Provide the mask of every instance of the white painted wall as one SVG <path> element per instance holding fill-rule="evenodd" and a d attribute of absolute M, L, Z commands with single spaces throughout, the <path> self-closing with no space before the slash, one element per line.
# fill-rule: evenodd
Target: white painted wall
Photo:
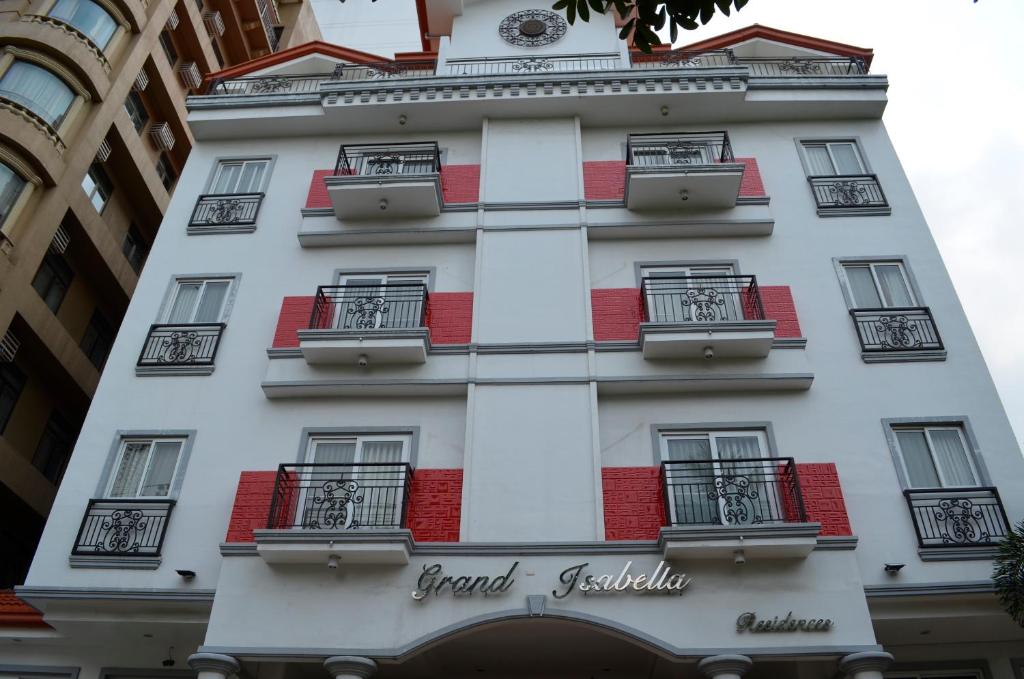
<path fill-rule="evenodd" d="M 314 13 L 324 41 L 330 43 L 390 58 L 397 52 L 416 52 L 422 50 L 415 0 L 347 0 L 343 2 L 336 0 L 312 0 Z"/>

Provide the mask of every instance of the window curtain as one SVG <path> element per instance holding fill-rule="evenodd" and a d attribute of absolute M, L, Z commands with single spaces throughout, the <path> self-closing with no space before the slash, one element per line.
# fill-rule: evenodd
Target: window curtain
<path fill-rule="evenodd" d="M 58 0 L 50 12 L 50 16 L 60 19 L 73 26 L 89 37 L 92 42 L 102 49 L 106 47 L 117 28 L 117 24 L 110 14 L 98 4 L 89 0 Z"/>
<path fill-rule="evenodd" d="M 876 265 L 875 271 L 881 286 L 883 298 L 887 307 L 909 307 L 914 305 L 902 273 L 900 265 L 895 264 Z"/>
<path fill-rule="evenodd" d="M 150 445 L 148 442 L 129 442 L 125 445 L 117 471 L 109 493 L 111 497 L 134 497 L 137 493 L 145 466 Z"/>
<path fill-rule="evenodd" d="M 229 281 L 208 281 L 205 285 L 195 316 L 194 323 L 215 323 L 220 322 L 222 309 L 229 285 Z"/>
<path fill-rule="evenodd" d="M 909 485 L 914 488 L 936 488 L 941 486 L 940 482 L 929 452 L 927 442 L 923 431 L 899 431 L 896 435 L 903 460 L 908 476 Z"/>
<path fill-rule="evenodd" d="M 857 175 L 863 173 L 863 169 L 856 151 L 853 144 L 849 143 L 830 144 L 831 149 L 836 165 L 836 170 L 838 175 Z"/>
<path fill-rule="evenodd" d="M 198 300 L 201 288 L 201 283 L 197 282 L 181 282 L 178 286 L 173 304 L 167 318 L 168 324 L 178 324 L 191 322 L 192 313 Z"/>
<path fill-rule="evenodd" d="M 139 495 L 145 497 L 163 497 L 168 495 L 177 463 L 180 449 L 180 442 L 174 441 L 156 441 L 153 446 L 151 461 L 140 491 Z"/>
<path fill-rule="evenodd" d="M 936 459 L 945 479 L 945 485 L 953 487 L 969 487 L 977 485 L 978 481 L 970 465 L 967 452 L 964 448 L 962 439 L 959 431 L 946 429 L 947 430 L 930 430 L 929 432 Z"/>
<path fill-rule="evenodd" d="M 882 307 L 882 302 L 877 290 L 869 266 L 845 266 L 845 273 L 853 294 L 855 308 L 864 309 Z"/>
<path fill-rule="evenodd" d="M 16 60 L 0 80 L 0 94 L 24 106 L 44 119 L 54 128 L 58 127 L 71 105 L 75 96 L 72 90 L 59 78 L 45 69 L 30 63 Z"/>
<path fill-rule="evenodd" d="M 806 145 L 805 150 L 810 176 L 831 176 L 837 174 L 833 166 L 831 159 L 825 146 L 823 145 Z"/>
<path fill-rule="evenodd" d="M 672 500 L 671 513 L 671 521 L 673 525 L 704 525 L 721 523 L 716 495 L 714 465 L 710 462 L 712 457 L 710 440 L 705 438 L 676 438 L 666 440 L 666 450 L 669 462 L 686 462 L 707 461 L 707 464 L 684 464 L 668 466 L 667 480 L 669 493 Z"/>
<path fill-rule="evenodd" d="M 362 467 L 360 475 L 364 491 L 364 501 L 361 509 L 360 523 L 365 526 L 388 527 L 399 527 L 401 523 L 401 513 L 404 497 L 404 477 L 398 467 Z M 363 441 L 360 461 L 367 463 L 384 463 L 397 464 L 402 462 L 403 441 Z"/>
<path fill-rule="evenodd" d="M 389 313 L 384 310 L 390 310 L 390 305 L 385 303 L 384 295 L 386 291 L 383 278 L 355 279 L 351 278 L 341 283 L 345 286 L 340 290 L 335 309 L 338 316 L 336 324 L 339 329 L 372 329 L 389 327 L 387 322 Z"/>
<path fill-rule="evenodd" d="M 220 167 L 216 182 L 213 187 L 212 193 L 217 194 L 231 194 L 236 192 L 235 190 L 242 167 L 240 163 L 223 163 Z"/>
<path fill-rule="evenodd" d="M 5 164 L 0 163 L 0 226 L 2 226 L 22 191 L 26 183 L 21 177 Z"/>
<path fill-rule="evenodd" d="M 236 189 L 238 193 L 253 193 L 258 192 L 261 186 L 264 172 L 267 164 L 263 161 L 245 163 Z"/>
<path fill-rule="evenodd" d="M 755 436 L 716 436 L 715 442 L 720 463 L 718 483 L 720 510 L 725 524 L 732 525 L 758 524 L 783 519 L 785 515 L 782 509 L 780 494 L 776 484 L 777 474 L 776 463 L 749 462 L 763 457 L 759 438 Z"/>

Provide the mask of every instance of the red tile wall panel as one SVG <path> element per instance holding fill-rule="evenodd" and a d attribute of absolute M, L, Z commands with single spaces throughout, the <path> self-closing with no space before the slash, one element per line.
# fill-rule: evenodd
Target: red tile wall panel
<path fill-rule="evenodd" d="M 609 541 L 622 540 L 657 540 L 661 526 L 666 525 L 660 467 L 605 467 L 602 472 L 605 530 L 605 539 Z"/>
<path fill-rule="evenodd" d="M 836 465 L 832 463 L 797 463 L 796 467 L 802 492 L 807 519 L 812 522 L 819 522 L 821 526 L 820 535 L 831 536 L 849 536 L 853 534 L 846 507 Z"/>
<path fill-rule="evenodd" d="M 314 170 L 307 196 L 306 203 L 304 207 L 308 209 L 319 208 L 331 208 L 332 205 L 328 195 L 326 186 L 324 182 L 324 178 L 333 174 L 334 169 Z"/>
<path fill-rule="evenodd" d="M 767 319 L 777 321 L 775 336 L 785 338 L 797 338 L 802 337 L 801 330 L 790 286 L 759 286 L 762 301 Z"/>
<path fill-rule="evenodd" d="M 299 347 L 297 331 L 309 327 L 315 296 L 294 296 L 284 298 L 282 302 L 277 325 L 275 332 L 272 347 L 277 348 Z"/>
<path fill-rule="evenodd" d="M 428 297 L 427 322 L 431 344 L 467 344 L 471 341 L 472 325 L 473 292 L 433 292 Z"/>
<path fill-rule="evenodd" d="M 583 161 L 584 191 L 586 200 L 624 200 L 626 161 L 611 160 L 613 161 Z"/>
<path fill-rule="evenodd" d="M 407 524 L 417 542 L 458 542 L 460 537 L 461 504 L 462 498 L 463 473 L 461 469 L 418 469 L 414 472 L 407 516 Z"/>
<path fill-rule="evenodd" d="M 479 199 L 480 165 L 446 165 L 441 168 L 441 182 L 443 199 L 445 204 L 476 203 Z"/>
<path fill-rule="evenodd" d="M 639 326 L 642 316 L 640 288 L 618 288 L 614 289 L 595 289 L 591 291 L 591 300 L 595 341 L 609 341 L 616 340 L 637 341 L 639 336 Z"/>
<path fill-rule="evenodd" d="M 766 194 L 756 158 L 735 158 L 736 162 L 743 163 L 745 167 L 741 182 L 739 197 L 764 197 Z"/>
<path fill-rule="evenodd" d="M 253 530 L 267 527 L 277 472 L 273 471 L 247 471 L 241 473 L 231 514 L 225 542 L 254 542 Z"/>

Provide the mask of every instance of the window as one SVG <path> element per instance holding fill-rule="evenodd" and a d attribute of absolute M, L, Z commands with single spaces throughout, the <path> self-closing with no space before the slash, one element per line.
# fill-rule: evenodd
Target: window
<path fill-rule="evenodd" d="M 225 65 L 224 59 L 222 55 L 221 51 L 215 39 L 211 39 L 211 45 L 216 59 L 220 68 L 223 69 Z"/>
<path fill-rule="evenodd" d="M 113 342 L 115 334 L 113 328 L 109 323 L 98 310 L 93 313 L 80 345 L 82 350 L 97 369 L 102 370 L 104 366 Z"/>
<path fill-rule="evenodd" d="M 125 438 L 121 442 L 111 479 L 106 494 L 109 498 L 156 498 L 168 496 L 180 462 L 184 439 L 176 438 Z"/>
<path fill-rule="evenodd" d="M 909 488 L 971 487 L 980 485 L 980 478 L 973 456 L 969 451 L 962 425 L 939 425 L 935 426 L 902 426 L 893 428 L 900 461 Z"/>
<path fill-rule="evenodd" d="M 209 194 L 234 194 L 257 193 L 261 192 L 264 178 L 270 165 L 270 159 L 257 159 L 253 160 L 220 161 L 211 184 Z"/>
<path fill-rule="evenodd" d="M 890 262 L 871 262 L 843 263 L 843 270 L 853 302 L 853 308 L 860 309 L 901 308 L 913 307 L 917 304 L 902 262 L 892 261 Z"/>
<path fill-rule="evenodd" d="M 161 153 L 158 158 L 155 165 L 156 171 L 165 189 L 170 191 L 173 186 L 176 179 L 176 174 L 166 154 Z"/>
<path fill-rule="evenodd" d="M 392 273 L 388 274 L 339 274 L 337 293 L 333 301 L 334 326 L 340 329 L 422 328 L 425 296 L 428 277 L 426 273 Z"/>
<path fill-rule="evenodd" d="M 137 274 L 140 273 L 149 253 L 149 247 L 134 224 L 131 224 L 124 238 L 122 246 L 122 251 L 132 268 Z"/>
<path fill-rule="evenodd" d="M 730 265 L 697 265 L 653 267 L 641 269 L 649 323 L 705 322 L 745 320 L 743 283 L 734 277 L 734 268 Z"/>
<path fill-rule="evenodd" d="M 222 322 L 228 294 L 232 281 L 231 279 L 179 279 L 172 294 L 172 298 L 166 312 L 164 322 L 168 324 L 212 324 Z"/>
<path fill-rule="evenodd" d="M 102 214 L 104 208 L 113 192 L 113 183 L 100 163 L 93 162 L 82 182 L 82 188 L 86 193 L 97 212 Z"/>
<path fill-rule="evenodd" d="M 117 24 L 113 17 L 98 4 L 90 0 L 58 0 L 50 11 L 49 16 L 57 18 L 73 26 L 87 36 L 95 44 L 102 50 L 108 45 L 117 28 Z"/>
<path fill-rule="evenodd" d="M 159 40 L 162 48 L 169 63 L 172 67 L 175 66 L 178 60 L 178 55 L 171 36 L 167 31 L 162 31 L 159 36 Z"/>
<path fill-rule="evenodd" d="M 851 141 L 826 141 L 824 142 L 804 142 L 803 145 L 809 176 L 834 176 L 866 174 L 866 169 L 856 143 Z"/>
<path fill-rule="evenodd" d="M 43 119 L 53 128 L 59 127 L 75 98 L 75 92 L 58 77 L 44 68 L 25 61 L 15 60 L 0 79 L 0 95 L 23 106 Z"/>
<path fill-rule="evenodd" d="M 12 362 L 1 362 L 0 367 L 0 433 L 4 432 L 26 382 L 26 376 Z"/>
<path fill-rule="evenodd" d="M 58 413 L 54 411 L 48 421 L 33 457 L 33 464 L 52 484 L 59 485 L 72 452 L 75 438 L 73 430 L 68 422 Z"/>
<path fill-rule="evenodd" d="M 5 164 L 0 163 L 0 226 L 2 226 L 11 212 L 26 185 L 26 181 L 13 170 Z"/>
<path fill-rule="evenodd" d="M 70 267 L 62 256 L 51 252 L 45 256 L 33 281 L 32 285 L 53 313 L 57 312 L 67 292 L 74 274 Z"/>
<path fill-rule="evenodd" d="M 140 93 L 130 90 L 128 95 L 125 100 L 124 106 L 137 132 L 141 133 L 146 124 L 150 118 Z"/>

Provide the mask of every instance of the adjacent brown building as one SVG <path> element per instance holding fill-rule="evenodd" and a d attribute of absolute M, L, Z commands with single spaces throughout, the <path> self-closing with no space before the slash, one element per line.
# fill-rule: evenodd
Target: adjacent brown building
<path fill-rule="evenodd" d="M 1 0 L 0 5 L 0 518 L 0 589 L 22 581 L 111 346 L 193 140 L 186 123 L 185 101 L 209 73 L 320 37 L 309 0 L 69 0 Z"/>

